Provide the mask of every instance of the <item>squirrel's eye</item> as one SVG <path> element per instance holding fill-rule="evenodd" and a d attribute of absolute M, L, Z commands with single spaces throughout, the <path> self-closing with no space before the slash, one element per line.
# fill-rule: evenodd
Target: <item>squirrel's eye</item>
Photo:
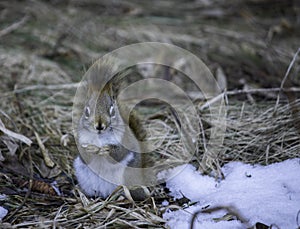
<path fill-rule="evenodd" d="M 90 116 L 90 108 L 88 107 L 86 107 L 84 113 L 85 113 L 85 117 L 87 120 Z"/>
<path fill-rule="evenodd" d="M 109 110 L 110 117 L 114 118 L 115 116 L 115 110 L 114 105 L 111 105 L 110 109 Z"/>

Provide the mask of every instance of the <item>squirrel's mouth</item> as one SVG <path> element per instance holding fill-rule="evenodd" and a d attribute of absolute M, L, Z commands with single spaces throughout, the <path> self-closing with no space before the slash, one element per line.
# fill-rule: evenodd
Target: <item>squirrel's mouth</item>
<path fill-rule="evenodd" d="M 78 138 L 78 142 L 80 146 L 84 149 L 88 148 L 91 145 L 100 148 L 104 147 L 108 145 L 119 145 L 122 139 L 118 134 L 113 131 L 113 128 L 109 127 L 108 129 L 99 133 L 99 132 L 87 130 L 81 130 L 79 133 Z"/>

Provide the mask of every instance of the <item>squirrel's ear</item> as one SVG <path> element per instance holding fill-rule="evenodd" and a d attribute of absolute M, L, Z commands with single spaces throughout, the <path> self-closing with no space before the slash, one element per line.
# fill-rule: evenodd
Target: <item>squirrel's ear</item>
<path fill-rule="evenodd" d="M 113 101 L 116 99 L 115 93 L 111 88 L 111 92 L 110 95 Z"/>
<path fill-rule="evenodd" d="M 107 85 L 107 89 L 108 93 L 110 96 L 111 97 L 114 99 L 114 98 L 113 83 L 109 82 Z"/>

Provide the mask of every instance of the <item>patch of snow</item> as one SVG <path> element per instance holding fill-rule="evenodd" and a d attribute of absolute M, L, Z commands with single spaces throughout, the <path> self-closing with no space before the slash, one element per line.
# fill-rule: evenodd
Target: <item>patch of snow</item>
<path fill-rule="evenodd" d="M 173 178 L 167 181 L 167 187 L 171 190 L 171 195 L 175 198 L 181 198 L 182 194 L 193 202 L 198 203 L 183 210 L 169 210 L 162 216 L 168 221 L 167 224 L 170 228 L 189 228 L 194 213 L 209 205 L 211 208 L 219 206 L 232 207 L 238 212 L 240 216 L 248 221 L 246 224 L 238 220 L 216 222 L 213 218 L 220 218 L 229 212 L 225 209 L 208 213 L 201 213 L 197 215 L 197 219 L 194 224 L 194 228 L 209 229 L 217 228 L 224 229 L 228 228 L 233 229 L 245 228 L 254 225 L 258 222 L 268 225 L 274 224 L 282 229 L 289 228 L 296 229 L 298 226 L 296 220 L 297 214 L 300 209 L 300 159 L 291 159 L 286 161 L 265 166 L 244 164 L 240 162 L 232 162 L 225 165 L 222 170 L 226 178 L 219 182 L 211 177 L 202 175 L 191 165 L 184 165 L 167 172 L 168 176 Z"/>
<path fill-rule="evenodd" d="M 8 211 L 8 210 L 0 206 L 0 221 L 7 215 Z"/>
<path fill-rule="evenodd" d="M 168 206 L 169 204 L 170 203 L 166 200 L 165 199 L 162 203 L 162 206 Z"/>

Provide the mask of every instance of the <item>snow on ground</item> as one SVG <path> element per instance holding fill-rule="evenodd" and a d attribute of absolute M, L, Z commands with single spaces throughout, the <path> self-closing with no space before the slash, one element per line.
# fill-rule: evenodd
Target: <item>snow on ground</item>
<path fill-rule="evenodd" d="M 299 226 L 296 220 L 298 211 L 300 210 L 300 159 L 291 159 L 286 161 L 265 166 L 244 164 L 240 162 L 232 162 L 225 165 L 222 169 L 226 179 L 218 182 L 212 177 L 202 175 L 191 165 L 187 165 L 181 166 L 168 173 L 174 175 L 171 179 L 167 181 L 167 186 L 175 198 L 181 198 L 182 194 L 193 202 L 198 203 L 183 210 L 168 210 L 163 217 L 168 221 L 167 225 L 171 228 L 189 228 L 193 213 L 209 205 L 209 208 L 220 206 L 231 206 L 238 212 L 241 217 L 245 218 L 248 222 L 243 224 L 238 220 L 214 222 L 213 218 L 220 218 L 229 212 L 225 209 L 208 213 L 199 213 L 193 227 L 195 228 L 207 229 L 246 228 L 254 225 L 258 222 L 268 225 L 275 224 L 281 229 L 297 229 Z"/>
<path fill-rule="evenodd" d="M 0 222 L 1 224 L 1 220 L 7 215 L 8 211 L 8 210 L 1 206 L 0 207 Z M 4 201 L 7 197 L 6 195 L 2 194 L 0 194 L 0 201 Z"/>
<path fill-rule="evenodd" d="M 0 223 L 2 219 L 7 215 L 8 212 L 9 211 L 1 206 L 0 207 Z"/>

